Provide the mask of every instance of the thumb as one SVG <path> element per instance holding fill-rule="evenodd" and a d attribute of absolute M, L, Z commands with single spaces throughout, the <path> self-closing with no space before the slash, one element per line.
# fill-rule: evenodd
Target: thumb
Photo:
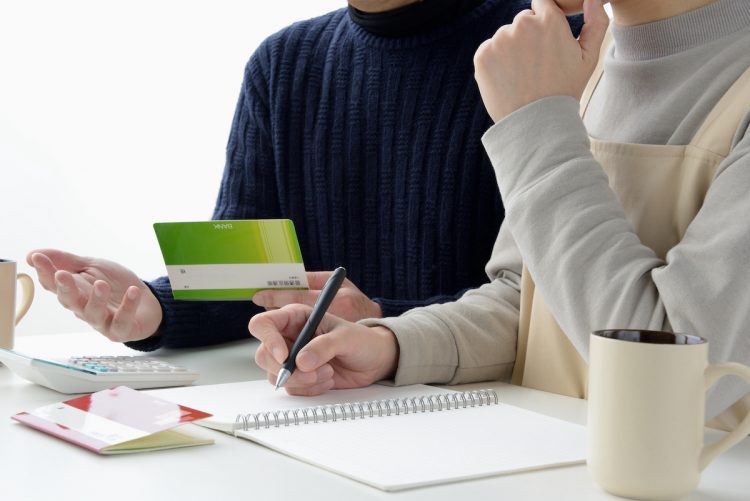
<path fill-rule="evenodd" d="M 320 328 L 323 334 L 315 337 L 310 341 L 306 347 L 301 350 L 296 359 L 297 366 L 304 371 L 310 371 L 315 370 L 338 356 L 346 354 L 356 350 L 358 346 L 357 337 L 347 333 L 347 327 L 348 322 L 335 316 L 327 313 L 321 323 Z"/>
<path fill-rule="evenodd" d="M 598 60 L 601 47 L 606 34 L 609 23 L 609 18 L 602 4 L 601 0 L 584 0 L 583 8 L 584 20 L 584 24 L 579 37 L 579 44 L 581 48 L 583 56 L 583 60 L 593 69 Z"/>

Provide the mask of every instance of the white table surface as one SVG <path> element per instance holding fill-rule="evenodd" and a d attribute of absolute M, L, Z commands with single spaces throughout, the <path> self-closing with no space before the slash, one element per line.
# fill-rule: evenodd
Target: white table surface
<path fill-rule="evenodd" d="M 118 456 L 100 456 L 12 421 L 10 415 L 72 397 L 26 382 L 0 364 L 0 425 L 0 500 L 155 500 L 164 501 L 262 499 L 306 501 L 320 499 L 331 501 L 346 499 L 440 500 L 483 499 L 583 501 L 621 499 L 605 493 L 593 482 L 584 464 L 391 493 L 387 493 L 274 452 L 254 443 L 217 432 L 205 431 L 216 440 L 215 445 Z M 202 375 L 197 384 L 223 383 L 264 378 L 264 374 L 254 365 L 253 355 L 257 342 L 249 340 L 208 348 L 184 350 L 160 350 L 149 354 L 199 371 Z M 746 501 L 750 498 L 750 438 L 721 456 L 704 471 L 700 486 L 687 500 Z M 38 356 L 105 355 L 138 353 L 93 333 L 18 337 L 15 349 Z M 581 424 L 585 423 L 586 401 L 579 400 L 500 383 L 484 383 L 467 387 L 493 387 L 504 402 Z M 706 440 L 716 440 L 722 433 L 708 430 Z"/>

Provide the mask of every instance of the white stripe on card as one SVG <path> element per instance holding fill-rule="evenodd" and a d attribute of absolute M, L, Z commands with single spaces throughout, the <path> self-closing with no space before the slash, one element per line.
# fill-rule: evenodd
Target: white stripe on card
<path fill-rule="evenodd" d="M 251 264 L 221 264 L 199 265 L 168 265 L 167 270 L 173 290 L 236 289 L 277 288 L 308 288 L 304 265 L 300 263 L 271 263 L 263 264 L 253 263 Z"/>

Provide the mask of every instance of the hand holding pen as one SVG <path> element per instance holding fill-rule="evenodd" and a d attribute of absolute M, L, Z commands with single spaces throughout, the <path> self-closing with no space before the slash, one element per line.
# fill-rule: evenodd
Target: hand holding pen
<path fill-rule="evenodd" d="M 317 301 L 316 302 L 308 319 L 292 347 L 288 357 L 278 374 L 275 387 L 278 388 L 283 386 L 292 373 L 296 368 L 296 358 L 300 350 L 306 346 L 313 337 L 322 319 L 334 298 L 341 285 L 346 277 L 346 270 L 342 267 L 338 267 L 326 282 Z"/>
<path fill-rule="evenodd" d="M 281 382 L 286 392 L 293 395 L 319 395 L 333 388 L 339 389 L 366 386 L 376 381 L 392 377 L 398 360 L 398 344 L 393 333 L 384 327 L 367 327 L 361 324 L 349 322 L 324 311 L 323 296 L 336 296 L 335 281 L 324 287 L 329 293 L 323 292 L 314 309 L 305 304 L 290 304 L 278 309 L 255 315 L 250 322 L 249 328 L 252 335 L 261 341 L 255 353 L 255 362 L 267 372 L 269 382 L 275 385 L 284 368 L 289 372 L 288 380 Z"/>

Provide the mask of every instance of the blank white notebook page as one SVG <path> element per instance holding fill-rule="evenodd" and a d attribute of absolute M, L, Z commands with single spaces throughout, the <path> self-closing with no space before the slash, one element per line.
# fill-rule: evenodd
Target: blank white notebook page
<path fill-rule="evenodd" d="M 396 490 L 552 466 L 579 463 L 585 459 L 585 429 L 581 426 L 550 418 L 512 406 L 495 405 L 351 420 L 244 431 L 237 432 L 238 436 L 245 437 L 297 458 L 385 490 Z"/>
<path fill-rule="evenodd" d="M 293 457 L 384 490 L 397 490 L 461 480 L 583 462 L 586 454 L 586 433 L 584 427 L 502 403 L 446 410 L 438 410 L 386 416 L 331 421 L 236 431 L 237 436 L 251 440 Z M 274 392 L 267 380 L 242 383 L 151 391 L 163 398 L 222 416 L 219 420 L 233 420 L 237 414 L 316 406 L 333 403 L 405 398 L 423 395 L 443 394 L 451 391 L 422 385 L 402 387 L 371 386 L 365 389 L 334 391 L 318 397 L 290 397 L 281 392 Z"/>

